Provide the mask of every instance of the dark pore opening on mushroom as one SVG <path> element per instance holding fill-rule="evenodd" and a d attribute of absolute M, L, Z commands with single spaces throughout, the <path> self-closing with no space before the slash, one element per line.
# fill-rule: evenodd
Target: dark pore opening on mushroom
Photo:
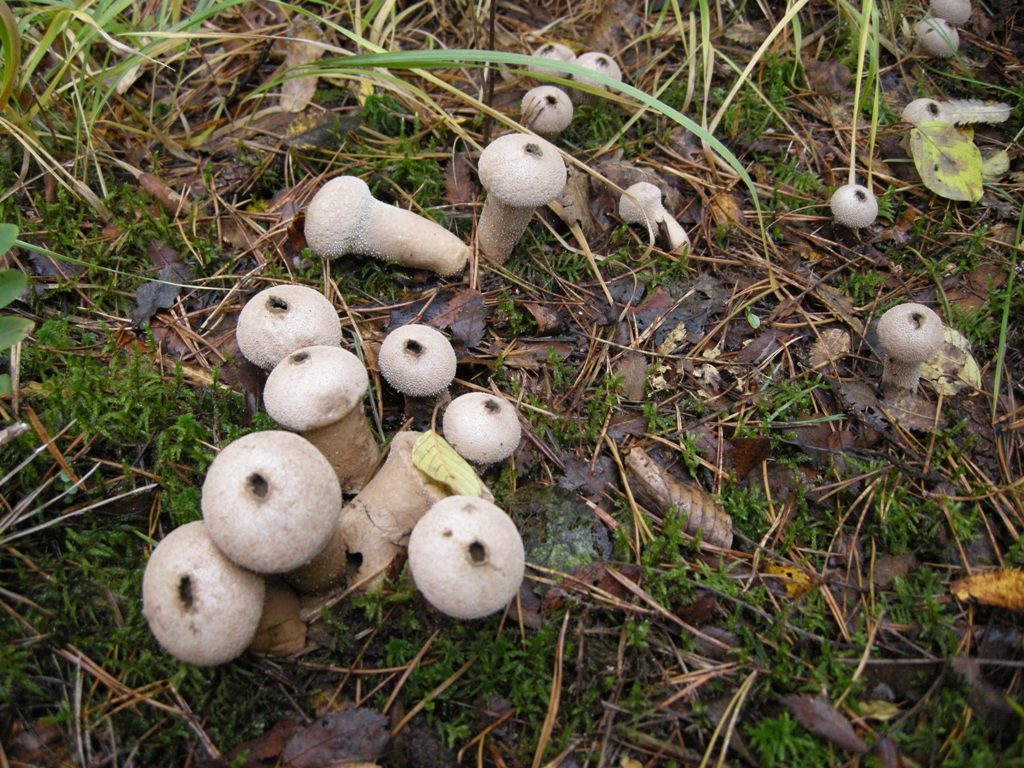
<path fill-rule="evenodd" d="M 492 414 L 496 414 L 500 412 L 501 408 L 500 403 L 493 399 L 489 399 L 484 402 L 484 407 L 486 411 Z"/>
<path fill-rule="evenodd" d="M 487 559 L 487 553 L 486 548 L 480 541 L 474 541 L 467 547 L 470 558 L 472 562 L 477 564 L 482 563 Z"/>
<path fill-rule="evenodd" d="M 260 499 L 264 499 L 269 494 L 269 483 L 260 473 L 251 473 L 246 480 L 247 489 L 251 494 Z"/>
<path fill-rule="evenodd" d="M 281 313 L 287 312 L 289 308 L 287 301 L 277 296 L 272 295 L 268 297 L 266 304 L 267 308 L 270 312 Z"/>
<path fill-rule="evenodd" d="M 604 57 L 600 57 L 595 60 L 596 65 L 603 69 L 609 68 L 610 64 L 610 60 Z"/>
<path fill-rule="evenodd" d="M 358 570 L 361 566 L 363 561 L 363 555 L 359 552 L 354 552 L 350 551 L 346 553 L 346 562 L 349 567 L 354 570 Z"/>
<path fill-rule="evenodd" d="M 293 364 L 300 364 L 306 362 L 310 357 L 309 353 L 304 351 L 300 351 L 293 354 L 290 359 Z"/>
<path fill-rule="evenodd" d="M 546 103 L 550 106 L 555 106 L 557 103 L 557 99 L 552 94 L 548 94 L 545 98 Z"/>
<path fill-rule="evenodd" d="M 930 115 L 939 115 L 939 108 L 937 103 L 933 102 L 929 102 L 927 105 L 927 109 Z"/>
<path fill-rule="evenodd" d="M 415 356 L 421 355 L 424 351 L 423 345 L 419 342 L 413 339 L 407 339 L 404 345 L 404 349 L 409 353 Z"/>
<path fill-rule="evenodd" d="M 866 201 L 867 197 L 866 193 L 862 189 L 858 189 L 854 191 L 854 195 L 858 201 L 862 202 Z"/>
<path fill-rule="evenodd" d="M 177 589 L 179 601 L 186 610 L 192 609 L 194 602 L 191 579 L 189 575 L 182 575 L 179 580 Z"/>
<path fill-rule="evenodd" d="M 920 329 L 925 321 L 925 317 L 920 313 L 912 313 L 909 315 L 909 319 L 915 329 Z"/>
<path fill-rule="evenodd" d="M 554 49 L 554 45 L 548 44 L 543 46 L 539 49 L 538 53 L 542 55 L 552 52 Z"/>
<path fill-rule="evenodd" d="M 543 157 L 543 152 L 540 146 L 536 144 L 532 143 L 528 143 L 523 148 L 525 153 L 534 157 L 540 158 Z"/>

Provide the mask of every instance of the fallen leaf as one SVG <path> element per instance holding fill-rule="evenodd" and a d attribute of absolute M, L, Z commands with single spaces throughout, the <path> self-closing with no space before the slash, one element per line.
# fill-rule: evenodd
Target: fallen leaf
<path fill-rule="evenodd" d="M 826 328 L 820 332 L 808 351 L 808 362 L 813 370 L 835 363 L 850 353 L 851 345 L 851 336 L 846 330 L 839 328 Z"/>
<path fill-rule="evenodd" d="M 473 168 L 463 152 L 456 152 L 448 161 L 445 166 L 446 194 L 447 201 L 454 206 L 471 204 L 476 200 L 478 189 L 474 179 Z"/>
<path fill-rule="evenodd" d="M 622 379 L 620 390 L 622 397 L 628 400 L 639 401 L 643 399 L 646 385 L 647 360 L 644 354 L 635 350 L 628 350 L 614 363 L 614 374 Z"/>
<path fill-rule="evenodd" d="M 873 699 L 861 703 L 857 708 L 859 716 L 865 719 L 870 719 L 882 722 L 890 720 L 900 715 L 902 711 L 899 706 L 883 699 Z"/>
<path fill-rule="evenodd" d="M 719 192 L 712 195 L 709 205 L 709 209 L 714 224 L 718 227 L 742 226 L 746 224 L 746 215 L 743 209 L 742 203 L 737 194 L 726 192 Z"/>
<path fill-rule="evenodd" d="M 915 165 L 925 186 L 934 193 L 951 200 L 975 202 L 982 197 L 982 175 L 983 165 L 980 151 L 973 141 L 973 132 L 942 121 L 927 120 L 910 129 L 911 152 Z"/>
<path fill-rule="evenodd" d="M 132 325 L 136 328 L 144 328 L 159 309 L 169 309 L 177 300 L 182 288 L 181 283 L 186 282 L 192 277 L 190 273 L 183 274 L 177 265 L 170 264 L 158 270 L 157 279 L 145 282 L 136 290 L 136 306 L 132 313 Z"/>
<path fill-rule="evenodd" d="M 1010 161 L 1009 156 L 1006 150 L 1000 150 L 984 157 L 982 167 L 982 176 L 985 181 L 993 181 L 998 179 L 1007 173 L 1010 167 Z"/>
<path fill-rule="evenodd" d="M 522 302 L 521 306 L 527 310 L 533 318 L 537 326 L 537 333 L 543 335 L 547 335 L 559 329 L 562 325 L 562 320 L 558 312 L 547 305 L 533 302 Z"/>
<path fill-rule="evenodd" d="M 800 598 L 806 595 L 813 587 L 813 581 L 802 569 L 776 560 L 769 560 L 765 565 L 762 572 L 780 583 L 789 597 Z"/>
<path fill-rule="evenodd" d="M 1018 736 L 1021 730 L 1021 720 L 1020 707 L 1006 692 L 985 678 L 977 659 L 961 656 L 952 658 L 949 665 L 968 687 L 967 700 L 974 713 L 990 732 L 1008 742 Z"/>
<path fill-rule="evenodd" d="M 281 757 L 293 768 L 329 768 L 377 760 L 390 739 L 388 719 L 375 711 L 363 708 L 357 708 L 325 715 L 309 725 L 301 728 L 292 736 L 281 753 Z"/>
<path fill-rule="evenodd" d="M 838 747 L 847 751 L 862 754 L 868 750 L 867 744 L 855 732 L 849 720 L 835 709 L 824 695 L 788 695 L 784 700 L 800 724 L 814 735 L 826 740 Z"/>
<path fill-rule="evenodd" d="M 936 390 L 947 396 L 954 395 L 967 388 L 977 390 L 981 388 L 981 371 L 970 350 L 971 346 L 969 340 L 953 328 L 946 326 L 944 342 L 938 353 L 921 366 L 921 377 L 931 382 Z"/>
<path fill-rule="evenodd" d="M 482 484 L 472 467 L 436 432 L 429 430 L 418 437 L 412 449 L 411 459 L 414 466 L 433 480 L 447 487 L 456 495 L 480 496 L 482 492 Z"/>
<path fill-rule="evenodd" d="M 809 85 L 816 93 L 823 94 L 842 92 L 849 90 L 852 82 L 852 74 L 848 66 L 832 59 L 821 60 L 807 57 L 804 61 L 804 71 Z"/>
<path fill-rule="evenodd" d="M 758 45 L 767 37 L 767 32 L 765 28 L 761 26 L 744 22 L 737 22 L 730 25 L 725 31 L 725 37 L 729 40 L 748 47 Z"/>
<path fill-rule="evenodd" d="M 961 601 L 974 600 L 981 604 L 1002 608 L 1012 611 L 1024 611 L 1024 571 L 1016 569 L 1003 569 L 1001 570 L 972 575 L 950 583 L 950 591 Z"/>
<path fill-rule="evenodd" d="M 281 109 L 287 112 L 301 112 L 311 101 L 315 93 L 319 77 L 315 75 L 293 76 L 291 70 L 305 67 L 319 59 L 323 51 L 317 43 L 323 41 L 323 30 L 305 17 L 300 17 L 293 22 L 287 33 L 285 61 L 286 78 L 282 84 L 280 103 Z"/>
<path fill-rule="evenodd" d="M 771 443 L 767 437 L 759 437 L 757 438 L 733 438 L 728 440 L 723 459 L 723 469 L 728 472 L 733 473 L 737 481 L 741 481 L 753 470 L 758 467 L 769 458 Z"/>
<path fill-rule="evenodd" d="M 482 294 L 478 291 L 467 288 L 456 293 L 442 310 L 426 320 L 426 324 L 438 329 L 450 328 L 453 344 L 468 349 L 479 345 L 486 331 L 487 310 L 484 303 Z"/>
<path fill-rule="evenodd" d="M 942 413 L 936 413 L 935 405 L 913 393 L 907 392 L 880 401 L 879 406 L 891 421 L 903 428 L 911 431 L 930 432 L 942 427 L 945 423 Z"/>

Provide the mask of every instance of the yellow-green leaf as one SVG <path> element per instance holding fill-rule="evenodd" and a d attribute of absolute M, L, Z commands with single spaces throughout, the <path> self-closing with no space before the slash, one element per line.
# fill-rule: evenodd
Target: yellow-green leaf
<path fill-rule="evenodd" d="M 1002 608 L 1013 611 L 1024 611 L 1024 571 L 1017 569 L 1004 569 L 972 575 L 950 583 L 950 591 L 961 601 L 972 599 L 982 604 Z"/>
<path fill-rule="evenodd" d="M 983 178 L 988 181 L 996 180 L 1008 172 L 1010 167 L 1010 162 L 1008 154 L 1006 150 L 1000 150 L 988 156 L 983 159 Z"/>
<path fill-rule="evenodd" d="M 440 436 L 431 429 L 419 437 L 413 446 L 411 458 L 415 467 L 432 479 L 448 488 L 456 495 L 477 496 L 482 495 L 482 483 L 471 466 Z"/>
<path fill-rule="evenodd" d="M 975 202 L 982 197 L 983 165 L 980 151 L 973 141 L 973 132 L 969 129 L 958 127 L 946 122 L 926 120 L 910 130 L 911 153 L 916 167 L 926 187 L 942 197 L 959 201 Z"/>

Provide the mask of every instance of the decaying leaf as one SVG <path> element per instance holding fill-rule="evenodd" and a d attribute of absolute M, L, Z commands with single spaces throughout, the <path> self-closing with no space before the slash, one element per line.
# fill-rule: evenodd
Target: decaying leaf
<path fill-rule="evenodd" d="M 959 201 L 975 202 L 982 197 L 982 175 L 983 165 L 980 151 L 973 141 L 973 133 L 970 129 L 957 127 L 947 122 L 927 120 L 910 129 L 911 152 L 915 165 L 925 186 L 936 194 L 946 198 Z"/>
<path fill-rule="evenodd" d="M 874 720 L 884 722 L 899 716 L 902 712 L 899 706 L 883 699 L 873 699 L 861 703 L 857 708 L 861 718 Z"/>
<path fill-rule="evenodd" d="M 349 766 L 376 760 L 381 754 L 390 739 L 387 718 L 371 709 L 357 708 L 324 715 L 312 723 L 297 730 L 282 750 L 281 757 L 293 768 L 322 768 L 326 766 Z"/>
<path fill-rule="evenodd" d="M 932 431 L 944 425 L 945 421 L 941 414 L 937 414 L 935 405 L 915 394 L 907 392 L 880 401 L 879 406 L 893 422 L 905 429 L 913 431 L 927 432 Z"/>
<path fill-rule="evenodd" d="M 318 60 L 322 53 L 322 48 L 317 43 L 323 40 L 323 30 L 316 24 L 303 17 L 296 20 L 288 31 L 285 58 L 286 78 L 282 84 L 280 106 L 285 112 L 300 112 L 310 103 L 316 90 L 318 79 L 316 75 L 292 76 L 290 70 L 308 65 Z"/>
<path fill-rule="evenodd" d="M 969 340 L 953 328 L 946 327 L 944 343 L 938 354 L 921 366 L 921 377 L 931 382 L 936 390 L 947 396 L 954 395 L 966 388 L 981 389 L 981 375 L 979 366 L 971 353 Z"/>
<path fill-rule="evenodd" d="M 816 696 L 806 694 L 789 696 L 784 699 L 799 723 L 810 732 L 840 748 L 853 753 L 862 754 L 868 750 L 867 744 L 857 735 L 848 719 L 836 710 L 824 695 Z"/>
<path fill-rule="evenodd" d="M 478 189 L 473 177 L 473 168 L 463 152 L 456 152 L 445 165 L 446 197 L 449 203 L 454 206 L 470 204 L 475 200 Z"/>
<path fill-rule="evenodd" d="M 813 587 L 813 581 L 802 569 L 776 560 L 770 560 L 764 566 L 763 573 L 772 577 L 780 583 L 789 597 L 800 598 L 807 594 Z"/>
<path fill-rule="evenodd" d="M 826 328 L 820 332 L 810 348 L 808 355 L 808 362 L 813 370 L 833 364 L 849 354 L 851 346 L 851 336 L 846 330 L 839 328 Z"/>
<path fill-rule="evenodd" d="M 1017 569 L 1003 569 L 990 572 L 972 575 L 956 581 L 950 584 L 950 590 L 960 601 L 974 600 L 982 604 L 1006 609 L 1012 611 L 1024 611 L 1024 571 Z"/>
<path fill-rule="evenodd" d="M 767 37 L 767 32 L 763 26 L 742 22 L 736 22 L 728 27 L 725 31 L 725 37 L 731 41 L 747 46 L 754 46 L 760 44 Z"/>
<path fill-rule="evenodd" d="M 733 537 L 731 517 L 712 496 L 695 485 L 680 481 L 659 465 L 640 446 L 634 446 L 625 457 L 625 465 L 633 493 L 645 504 L 663 514 L 668 514 L 673 508 L 686 518 L 685 531 L 693 535 L 701 533 L 705 542 L 725 548 L 731 547 Z"/>
<path fill-rule="evenodd" d="M 1009 156 L 1006 150 L 999 150 L 983 158 L 983 164 L 982 173 L 984 181 L 993 181 L 999 179 L 1009 171 L 1010 165 L 1010 161 Z"/>
<path fill-rule="evenodd" d="M 432 479 L 448 488 L 456 495 L 477 496 L 482 495 L 482 484 L 472 467 L 436 432 L 429 430 L 417 438 L 412 450 L 411 458 L 415 467 Z"/>

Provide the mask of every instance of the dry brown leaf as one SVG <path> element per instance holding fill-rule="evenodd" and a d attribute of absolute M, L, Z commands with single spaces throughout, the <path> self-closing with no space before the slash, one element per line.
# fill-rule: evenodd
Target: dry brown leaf
<path fill-rule="evenodd" d="M 849 720 L 835 709 L 824 695 L 814 696 L 806 694 L 789 696 L 784 698 L 799 723 L 813 734 L 830 742 L 839 748 L 859 754 L 866 752 L 868 748 L 865 742 L 855 732 Z"/>
<path fill-rule="evenodd" d="M 710 200 L 709 209 L 714 224 L 719 227 L 742 226 L 746 224 L 746 215 L 741 201 L 737 195 L 729 192 L 720 192 L 713 195 Z"/>
<path fill-rule="evenodd" d="M 851 336 L 846 330 L 839 328 L 827 328 L 821 332 L 811 346 L 808 355 L 808 361 L 812 369 L 817 369 L 834 363 L 840 360 L 849 353 L 851 346 Z"/>
<path fill-rule="evenodd" d="M 906 430 L 926 432 L 932 431 L 943 426 L 945 421 L 941 414 L 937 414 L 935 405 L 913 393 L 904 393 L 898 396 L 882 400 L 879 404 L 890 420 Z"/>
<path fill-rule="evenodd" d="M 725 37 L 729 40 L 745 46 L 755 46 L 760 44 L 764 40 L 767 35 L 767 31 L 761 26 L 743 22 L 737 22 L 728 27 L 725 32 Z"/>
<path fill-rule="evenodd" d="M 961 601 L 974 600 L 981 604 L 1002 608 L 1012 611 L 1024 611 L 1024 571 L 1017 569 L 1003 569 L 996 571 L 972 575 L 956 581 L 950 585 L 950 592 Z"/>
<path fill-rule="evenodd" d="M 457 152 L 450 158 L 445 167 L 446 191 L 446 197 L 449 203 L 455 206 L 469 204 L 475 200 L 478 192 L 477 186 L 474 180 L 472 167 L 464 153 Z"/>
<path fill-rule="evenodd" d="M 297 730 L 287 743 L 281 753 L 281 757 L 294 768 L 313 768 L 373 761 L 380 755 L 390 739 L 387 718 L 371 709 L 357 708 L 324 715 L 312 723 Z"/>
<path fill-rule="evenodd" d="M 314 75 L 296 77 L 289 71 L 294 68 L 303 67 L 318 60 L 322 53 L 322 48 L 314 43 L 323 41 L 323 29 L 305 18 L 300 18 L 293 23 L 287 33 L 286 53 L 285 57 L 286 79 L 282 84 L 280 104 L 282 110 L 289 112 L 300 112 L 310 103 L 316 90 L 318 78 Z"/>
<path fill-rule="evenodd" d="M 646 385 L 647 360 L 643 354 L 635 350 L 629 350 L 622 355 L 615 364 L 615 375 L 622 378 L 622 383 L 620 390 L 623 397 L 629 400 L 638 401 L 643 399 Z"/>

